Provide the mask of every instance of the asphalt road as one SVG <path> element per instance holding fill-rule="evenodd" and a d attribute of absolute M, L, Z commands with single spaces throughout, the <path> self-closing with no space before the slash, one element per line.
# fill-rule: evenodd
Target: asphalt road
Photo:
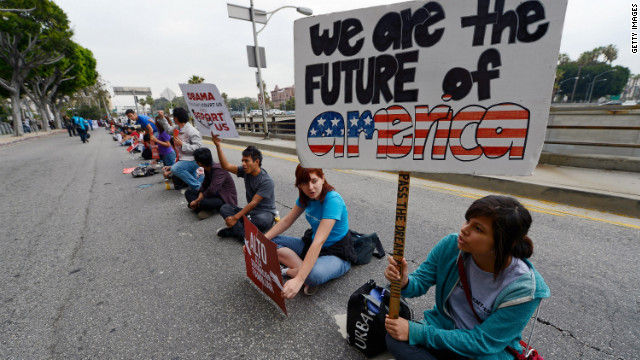
<path fill-rule="evenodd" d="M 348 346 L 340 331 L 350 293 L 370 278 L 382 283 L 385 261 L 375 259 L 369 264 L 355 267 L 343 277 L 325 285 L 311 298 L 302 294 L 287 302 L 288 318 L 262 296 L 247 279 L 241 245 L 237 241 L 217 238 L 214 231 L 224 224 L 219 215 L 201 221 L 186 208 L 186 202 L 178 190 L 166 191 L 160 175 L 140 179 L 123 174 L 121 169 L 138 164 L 101 129 L 95 131 L 88 145 L 62 134 L 0 148 L 0 359 L 363 359 L 359 352 Z M 636 359 L 640 342 L 640 267 L 636 258 L 640 251 L 640 221 L 524 199 L 523 203 L 533 211 L 534 223 L 530 235 L 536 246 L 532 260 L 551 288 L 552 297 L 544 303 L 532 343 L 546 359 Z M 412 178 L 405 254 L 412 267 L 420 263 L 439 238 L 458 230 L 471 200 L 487 193 Z M 397 176 L 380 172 L 328 170 L 327 179 L 342 194 L 348 206 L 352 230 L 378 233 L 387 251 L 391 251 Z M 281 214 L 286 214 L 298 196 L 293 184 L 294 156 L 266 152 L 263 166 L 275 179 L 277 204 Z M 433 294 L 410 301 L 418 316 L 433 303 Z M 302 217 L 286 234 L 301 235 L 306 227 Z M 238 147 L 225 146 L 228 159 L 239 164 Z M 243 185 L 236 179 L 241 205 L 245 204 Z"/>

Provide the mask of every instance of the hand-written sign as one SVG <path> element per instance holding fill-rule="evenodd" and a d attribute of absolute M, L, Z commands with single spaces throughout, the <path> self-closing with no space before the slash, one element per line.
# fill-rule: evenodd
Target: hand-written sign
<path fill-rule="evenodd" d="M 296 87 L 301 93 L 296 100 L 296 138 L 298 154 L 303 166 L 439 172 L 525 175 L 533 172 L 542 148 L 567 0 L 478 0 L 474 2 L 409 2 L 300 19 L 294 24 Z"/>
<path fill-rule="evenodd" d="M 284 299 L 282 296 L 282 280 L 279 263 L 277 255 L 277 248 L 276 244 L 266 238 L 248 218 L 244 215 L 245 239 L 245 258 L 247 275 L 254 283 L 259 288 L 280 307 L 286 316 L 287 313 Z"/>
<path fill-rule="evenodd" d="M 179 84 L 188 107 L 197 129 L 204 135 L 208 135 L 212 132 L 222 138 L 228 138 L 239 137 L 232 119 L 222 97 L 214 84 L 206 84 Z"/>

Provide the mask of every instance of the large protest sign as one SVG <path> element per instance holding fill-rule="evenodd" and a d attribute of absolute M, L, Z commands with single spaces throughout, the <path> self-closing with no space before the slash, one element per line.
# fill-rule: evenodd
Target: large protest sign
<path fill-rule="evenodd" d="M 282 285 L 283 283 L 279 263 L 277 256 L 277 248 L 276 244 L 266 238 L 248 218 L 244 215 L 245 239 L 245 258 L 247 275 L 253 282 L 260 289 L 279 306 L 286 315 L 287 313 L 284 299 L 282 296 Z"/>
<path fill-rule="evenodd" d="M 212 132 L 222 138 L 228 138 L 239 137 L 232 119 L 222 97 L 214 84 L 179 84 L 184 97 L 197 129 L 204 135 L 208 135 Z"/>
<path fill-rule="evenodd" d="M 414 1 L 299 19 L 295 23 L 296 142 L 299 159 L 304 167 L 317 167 L 484 174 L 528 175 L 534 171 L 543 145 L 567 0 L 478 0 L 474 1 Z"/>

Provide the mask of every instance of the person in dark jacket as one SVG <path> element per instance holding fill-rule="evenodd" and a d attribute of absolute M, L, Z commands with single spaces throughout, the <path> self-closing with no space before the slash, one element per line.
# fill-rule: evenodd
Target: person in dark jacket
<path fill-rule="evenodd" d="M 237 194 L 235 185 L 229 173 L 225 170 L 221 168 L 220 164 L 214 163 L 211 152 L 208 148 L 199 148 L 194 151 L 193 155 L 197 165 L 204 169 L 204 180 L 201 186 L 198 190 L 188 189 L 185 193 L 189 208 L 196 211 L 200 219 L 206 219 L 214 213 L 219 211 L 220 207 L 226 203 L 237 207 Z"/>

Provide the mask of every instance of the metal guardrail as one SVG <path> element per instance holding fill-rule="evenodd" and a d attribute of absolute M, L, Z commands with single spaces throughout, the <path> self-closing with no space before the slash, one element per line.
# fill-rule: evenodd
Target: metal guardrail
<path fill-rule="evenodd" d="M 616 143 L 593 142 L 583 141 L 573 141 L 551 140 L 545 140 L 544 144 L 561 145 L 584 146 L 610 147 L 640 149 L 640 144 Z M 587 125 L 583 126 L 579 125 L 548 125 L 547 130 L 561 129 L 562 130 L 591 130 L 624 131 L 640 131 L 640 127 L 634 126 L 591 126 Z"/>
<path fill-rule="evenodd" d="M 272 116 L 268 122 L 269 129 L 271 134 L 276 137 L 292 138 L 295 137 L 295 118 L 287 117 L 285 121 L 276 121 L 280 117 Z M 578 130 L 633 131 L 640 131 L 640 126 L 603 126 L 581 125 L 548 125 L 546 130 Z M 555 145 L 584 146 L 627 148 L 636 149 L 640 149 L 640 144 L 595 142 L 583 141 L 547 140 L 546 139 L 544 144 Z M 244 119 L 233 119 L 237 129 L 253 133 L 263 133 L 263 123 L 261 118 L 247 117 L 245 122 Z M 596 109 L 600 111 L 605 109 Z"/>

